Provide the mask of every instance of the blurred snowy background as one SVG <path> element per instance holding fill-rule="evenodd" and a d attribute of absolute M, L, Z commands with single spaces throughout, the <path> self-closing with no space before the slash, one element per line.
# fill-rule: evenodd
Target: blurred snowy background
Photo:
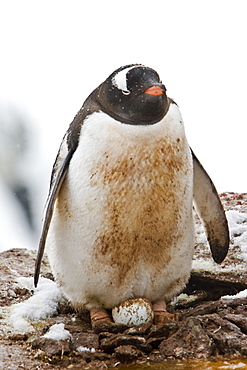
<path fill-rule="evenodd" d="M 227 191 L 246 192 L 246 108 L 247 64 L 246 41 L 247 29 L 245 0 L 230 1 L 226 0 L 197 0 L 117 1 L 44 0 L 39 2 L 31 0 L 0 0 L 0 220 L 0 251 L 16 247 L 36 248 L 40 232 L 43 207 L 47 196 L 51 169 L 61 140 L 66 129 L 88 94 L 119 66 L 131 63 L 142 63 L 157 70 L 166 86 L 169 94 L 179 105 L 184 119 L 189 143 L 213 180 L 219 192 Z"/>

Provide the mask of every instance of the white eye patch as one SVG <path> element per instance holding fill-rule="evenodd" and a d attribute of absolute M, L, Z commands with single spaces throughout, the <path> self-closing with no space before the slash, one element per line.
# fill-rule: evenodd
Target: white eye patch
<path fill-rule="evenodd" d="M 135 66 L 128 67 L 122 70 L 115 75 L 112 80 L 113 85 L 117 87 L 118 89 L 123 91 L 123 94 L 127 95 L 130 93 L 127 87 L 127 73 L 132 69 L 137 67 L 138 66 L 143 66 L 141 65 L 133 65 Z"/>

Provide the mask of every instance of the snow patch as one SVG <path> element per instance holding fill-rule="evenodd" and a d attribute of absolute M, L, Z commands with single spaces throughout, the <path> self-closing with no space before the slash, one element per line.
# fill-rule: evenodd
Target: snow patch
<path fill-rule="evenodd" d="M 195 271 L 208 271 L 215 272 L 215 273 L 219 272 L 219 268 L 221 268 L 212 260 L 214 259 L 206 260 L 203 258 L 197 258 L 197 259 L 192 261 L 192 270 Z M 224 270 L 225 272 L 225 269 Z"/>
<path fill-rule="evenodd" d="M 33 284 L 33 277 L 27 278 L 23 277 L 18 279 L 18 281 L 22 287 L 26 287 L 28 289 L 34 289 L 34 294 L 34 295 L 27 300 L 18 304 L 14 305 L 14 312 L 19 315 L 26 317 L 30 320 L 41 320 L 51 316 L 57 313 L 57 307 L 58 303 L 62 298 L 63 296 L 56 284 L 52 280 L 41 277 L 38 287 L 35 290 Z"/>
<path fill-rule="evenodd" d="M 197 299 L 198 295 L 194 294 L 196 295 L 190 294 L 192 295 L 187 295 L 186 293 L 182 293 L 176 297 L 174 297 L 172 301 L 169 303 L 173 306 L 177 305 L 178 304 L 185 303 L 183 302 L 189 303 L 193 302 Z"/>
<path fill-rule="evenodd" d="M 80 346 L 75 350 L 78 352 L 84 352 L 85 351 L 94 353 L 95 352 L 96 352 L 95 348 L 91 348 L 91 349 L 87 347 L 81 346 Z"/>
<path fill-rule="evenodd" d="M 226 214 L 229 225 L 231 237 L 233 244 L 234 248 L 236 246 L 240 247 L 242 253 L 240 257 L 244 260 L 247 261 L 247 213 L 242 213 L 238 211 L 234 210 L 230 210 L 226 212 Z"/>
<path fill-rule="evenodd" d="M 231 243 L 230 248 L 238 247 L 237 250 L 241 252 L 238 254 L 238 258 L 243 261 L 247 261 L 247 213 L 243 213 L 236 210 L 230 210 L 226 212 L 226 216 L 228 221 L 230 233 Z M 194 259 L 191 266 L 194 271 L 209 271 L 214 273 L 218 273 L 222 267 L 214 262 L 213 259 L 208 260 L 207 258 L 206 261 L 203 257 Z M 195 240 L 197 244 L 201 244 L 205 245 L 209 248 L 204 228 L 202 224 L 196 224 L 195 231 Z M 232 270 L 232 266 L 224 266 L 224 272 Z M 239 265 L 238 268 L 242 268 Z"/>
<path fill-rule="evenodd" d="M 5 310 L 5 315 L 4 313 L 6 325 L 11 327 L 11 331 L 21 333 L 32 332 L 33 328 L 31 324 L 32 321 L 38 321 L 47 318 L 56 314 L 59 301 L 64 297 L 54 282 L 48 279 L 41 277 L 38 287 L 34 289 L 33 278 L 22 277 L 17 280 L 20 286 L 30 290 L 34 290 L 34 293 L 35 294 L 25 301 L 11 306 Z"/>
<path fill-rule="evenodd" d="M 208 244 L 207 238 L 205 233 L 205 229 L 203 225 L 204 224 L 200 224 L 196 223 L 195 226 L 195 239 L 196 243 L 201 244 L 209 245 Z"/>
<path fill-rule="evenodd" d="M 69 331 L 64 328 L 65 325 L 62 323 L 58 324 L 55 324 L 49 328 L 49 330 L 45 335 L 44 333 L 43 337 L 52 339 L 57 340 L 63 340 L 70 339 L 71 337 L 71 335 Z"/>
<path fill-rule="evenodd" d="M 222 296 L 221 299 L 233 299 L 246 298 L 247 296 L 247 289 L 246 289 L 242 291 L 241 291 L 235 295 L 230 295 Z"/>

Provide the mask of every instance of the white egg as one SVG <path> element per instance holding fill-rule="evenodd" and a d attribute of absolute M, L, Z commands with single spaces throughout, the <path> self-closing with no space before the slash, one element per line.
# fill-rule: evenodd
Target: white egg
<path fill-rule="evenodd" d="M 135 299 L 130 299 L 120 304 L 112 309 L 112 316 L 115 323 L 119 323 L 129 325 L 138 325 L 152 321 L 154 316 L 151 303 L 147 299 L 141 298 Z"/>

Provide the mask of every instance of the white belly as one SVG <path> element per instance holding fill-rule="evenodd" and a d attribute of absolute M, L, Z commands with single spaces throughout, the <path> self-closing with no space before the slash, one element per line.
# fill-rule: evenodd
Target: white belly
<path fill-rule="evenodd" d="M 180 291 L 186 283 L 189 277 L 194 246 L 194 228 L 192 216 L 193 176 L 192 159 L 177 106 L 172 105 L 166 117 L 160 122 L 151 126 L 134 126 L 121 124 L 112 119 L 107 121 L 104 114 L 95 112 L 94 119 L 85 123 L 82 129 L 79 145 L 71 161 L 67 177 L 57 200 L 47 240 L 48 254 L 54 275 L 65 295 L 77 306 L 89 308 L 100 306 L 110 308 L 124 300 L 133 297 L 145 297 L 152 301 L 163 298 L 169 299 Z"/>

